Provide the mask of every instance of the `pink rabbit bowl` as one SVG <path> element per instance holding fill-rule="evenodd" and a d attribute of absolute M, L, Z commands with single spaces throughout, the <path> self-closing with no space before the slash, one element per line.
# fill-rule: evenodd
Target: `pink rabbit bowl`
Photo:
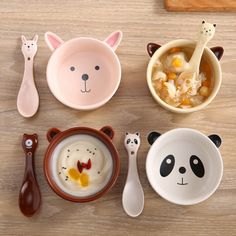
<path fill-rule="evenodd" d="M 110 100 L 117 90 L 119 86 L 121 78 L 121 68 L 120 63 L 115 51 L 122 39 L 122 31 L 116 31 L 110 35 L 103 41 L 94 38 L 84 37 L 75 38 L 65 42 L 53 33 L 49 32 L 45 33 L 45 40 L 48 46 L 53 52 L 48 62 L 46 74 L 49 88 L 54 96 L 65 105 L 75 109 L 84 110 L 89 110 L 97 108 L 103 105 Z"/>

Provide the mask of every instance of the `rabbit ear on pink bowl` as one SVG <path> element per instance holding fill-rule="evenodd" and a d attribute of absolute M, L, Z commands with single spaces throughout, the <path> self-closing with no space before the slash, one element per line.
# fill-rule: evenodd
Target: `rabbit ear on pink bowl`
<path fill-rule="evenodd" d="M 111 99 L 117 90 L 119 86 L 121 78 L 121 67 L 119 59 L 115 52 L 122 39 L 122 31 L 115 31 L 104 40 L 100 40 L 90 37 L 77 37 L 64 42 L 62 39 L 52 32 L 45 33 L 45 40 L 52 53 L 47 66 L 47 81 L 52 94 L 63 104 L 75 109 L 82 110 L 90 110 L 95 109 L 103 105 Z"/>
<path fill-rule="evenodd" d="M 105 42 L 115 51 L 119 45 L 122 39 L 123 35 L 121 31 L 116 31 L 112 33 L 103 41 Z"/>
<path fill-rule="evenodd" d="M 60 37 L 55 34 L 51 32 L 46 32 L 45 35 L 45 40 L 47 44 L 51 51 L 52 51 L 59 47 L 60 45 L 64 43 L 64 42 Z"/>

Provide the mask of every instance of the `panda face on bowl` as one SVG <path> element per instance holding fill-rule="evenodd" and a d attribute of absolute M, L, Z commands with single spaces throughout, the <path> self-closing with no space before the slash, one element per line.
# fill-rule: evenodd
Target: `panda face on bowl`
<path fill-rule="evenodd" d="M 66 105 L 76 109 L 87 110 L 96 108 L 106 103 L 114 94 L 118 88 L 121 77 L 121 70 L 120 63 L 115 51 L 121 40 L 122 34 L 119 30 L 110 35 L 103 41 L 92 38 L 84 37 L 75 38 L 65 42 L 56 35 L 50 32 L 45 33 L 45 38 L 46 42 L 53 53 L 48 63 L 47 70 L 47 81 L 50 89 L 57 99 Z"/>
<path fill-rule="evenodd" d="M 156 132 L 149 133 L 148 140 L 150 144 L 152 144 L 147 157 L 146 166 L 147 175 L 150 183 L 156 192 L 168 201 L 182 205 L 190 205 L 198 203 L 206 199 L 211 195 L 212 195 L 218 186 L 222 177 L 223 169 L 223 163 L 218 148 L 222 142 L 218 135 L 211 135 L 208 137 L 195 130 L 187 129 L 175 129 L 162 135 Z"/>

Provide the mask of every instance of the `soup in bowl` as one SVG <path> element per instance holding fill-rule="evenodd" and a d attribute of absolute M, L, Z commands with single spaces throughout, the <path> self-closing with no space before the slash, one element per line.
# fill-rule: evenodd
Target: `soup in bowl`
<path fill-rule="evenodd" d="M 120 167 L 118 153 L 111 141 L 114 135 L 114 131 L 110 126 L 105 126 L 100 131 L 85 127 L 77 127 L 62 132 L 55 128 L 50 129 L 47 134 L 47 137 L 50 143 L 45 155 L 44 166 L 45 175 L 50 186 L 58 195 L 67 200 L 78 202 L 86 202 L 94 200 L 100 197 L 110 189 L 116 181 Z"/>
<path fill-rule="evenodd" d="M 215 97 L 218 92 L 221 85 L 222 77 L 221 69 L 219 61 L 223 54 L 223 48 L 221 47 L 209 48 L 205 47 L 198 75 L 192 78 L 191 74 L 183 79 L 180 75 L 186 70 L 189 61 L 193 53 L 196 43 L 191 40 L 185 40 L 181 39 L 172 41 L 162 46 L 151 43 L 147 45 L 148 52 L 151 57 L 147 70 L 147 82 L 151 93 L 155 100 L 163 107 L 173 112 L 180 113 L 187 113 L 199 110 L 206 107 Z"/>

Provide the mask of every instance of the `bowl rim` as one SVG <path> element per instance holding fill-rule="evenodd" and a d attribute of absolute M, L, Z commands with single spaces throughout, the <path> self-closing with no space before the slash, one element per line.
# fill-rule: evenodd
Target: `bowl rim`
<path fill-rule="evenodd" d="M 50 91 L 58 101 L 59 101 L 63 104 L 71 108 L 79 110 L 90 110 L 95 109 L 100 107 L 109 101 L 114 95 L 118 89 L 121 81 L 121 73 L 122 73 L 121 69 L 121 65 L 118 57 L 115 51 L 113 51 L 111 47 L 103 41 L 90 37 L 76 37 L 78 38 L 73 38 L 65 42 L 59 47 L 54 50 L 51 55 L 48 61 L 46 71 L 46 77 L 48 86 Z M 57 57 L 58 51 L 63 49 L 67 45 L 77 41 L 80 41 L 83 40 L 94 42 L 102 48 L 105 48 L 109 50 L 115 58 L 116 66 L 118 66 L 118 70 L 117 81 L 116 85 L 110 95 L 108 96 L 104 99 L 99 102 L 89 105 L 84 106 L 82 105 L 75 105 L 68 102 L 60 96 L 54 91 L 54 87 L 50 81 L 52 80 L 49 75 L 51 66 L 55 57 Z"/>
<path fill-rule="evenodd" d="M 215 86 L 214 93 L 211 93 L 210 95 L 204 102 L 197 106 L 190 108 L 186 109 L 173 107 L 162 100 L 155 91 L 155 89 L 153 88 L 151 75 L 153 66 L 157 58 L 168 50 L 173 47 L 180 47 L 180 46 L 196 44 L 196 41 L 187 39 L 178 39 L 176 40 L 172 40 L 158 48 L 150 59 L 148 63 L 146 74 L 147 83 L 150 91 L 154 99 L 164 108 L 168 110 L 176 113 L 180 113 L 184 114 L 193 112 L 198 111 L 204 108 L 209 105 L 216 96 L 221 86 L 222 80 L 222 72 L 220 64 L 218 60 L 212 51 L 207 47 L 205 47 L 204 52 L 205 52 L 211 57 L 213 61 L 217 66 L 213 66 L 215 75 L 217 74 L 218 82 L 218 83 L 213 86 Z"/>
<path fill-rule="evenodd" d="M 146 159 L 146 174 L 149 182 L 154 191 L 161 197 L 169 202 L 179 205 L 194 205 L 202 202 L 206 200 L 211 196 L 214 194 L 214 193 L 218 188 L 221 182 L 223 175 L 223 161 L 222 156 L 219 150 L 211 140 L 204 134 L 197 130 L 189 128 L 176 128 L 166 132 L 156 139 L 149 149 Z M 162 194 L 164 192 L 159 190 L 159 187 L 157 190 L 153 184 L 152 179 L 150 175 L 151 170 L 150 172 L 149 166 L 150 166 L 149 162 L 151 158 L 151 151 L 154 147 L 155 146 L 153 145 L 158 146 L 163 139 L 167 138 L 167 136 L 171 135 L 175 135 L 182 132 L 187 132 L 193 133 L 203 139 L 210 145 L 215 149 L 216 153 L 217 154 L 215 158 L 218 158 L 220 166 L 219 169 L 218 173 L 218 178 L 216 186 L 210 191 L 200 197 L 196 198 L 191 201 L 183 202 L 185 201 L 177 201 L 174 199 L 168 198 Z"/>
<path fill-rule="evenodd" d="M 75 127 L 66 130 L 59 133 L 52 139 L 47 148 L 44 157 L 44 173 L 47 181 L 52 190 L 59 196 L 68 201 L 81 203 L 93 201 L 101 197 L 111 189 L 116 182 L 120 171 L 120 161 L 118 152 L 111 140 L 106 134 L 101 131 L 92 128 L 86 127 Z M 113 162 L 113 168 L 111 177 L 107 184 L 101 189 L 96 193 L 88 196 L 82 197 L 77 197 L 69 194 L 61 190 L 55 182 L 51 176 L 50 164 L 49 164 L 54 150 L 61 141 L 73 135 L 77 135 L 79 134 L 87 134 L 99 139 L 108 149 L 111 155 Z"/>

